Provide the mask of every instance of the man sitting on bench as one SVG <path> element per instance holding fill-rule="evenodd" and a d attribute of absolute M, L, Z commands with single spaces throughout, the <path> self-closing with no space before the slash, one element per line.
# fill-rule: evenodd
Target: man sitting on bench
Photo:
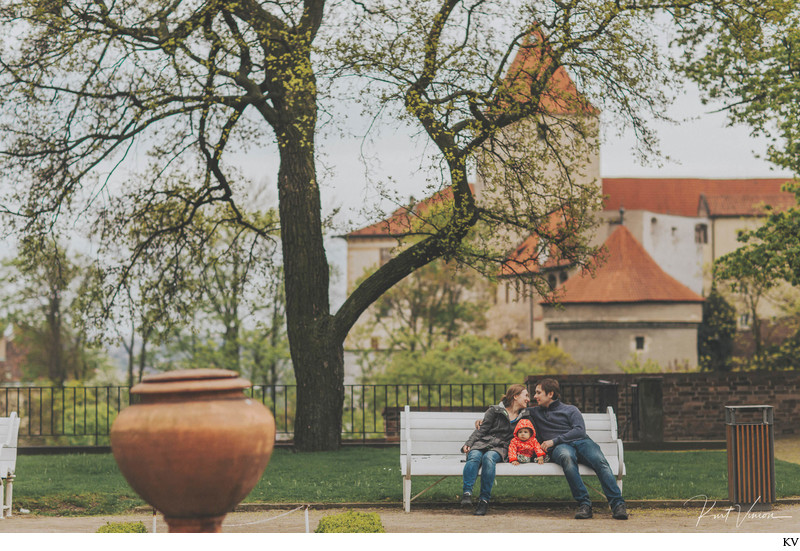
<path fill-rule="evenodd" d="M 562 467 L 573 496 L 579 505 L 575 519 L 587 519 L 593 516 L 590 496 L 579 474 L 578 463 L 582 463 L 590 467 L 596 472 L 603 491 L 610 505 L 613 518 L 623 520 L 628 518 L 625 503 L 612 471 L 600 447 L 586 433 L 584 420 L 579 408 L 560 402 L 560 386 L 556 380 L 547 378 L 542 380 L 536 385 L 533 400 L 537 405 L 529 407 L 541 445 L 553 461 Z"/>

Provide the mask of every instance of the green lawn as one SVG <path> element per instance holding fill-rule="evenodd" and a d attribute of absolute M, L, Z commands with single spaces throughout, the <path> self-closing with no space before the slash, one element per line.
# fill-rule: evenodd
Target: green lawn
<path fill-rule="evenodd" d="M 348 447 L 336 452 L 294 453 L 286 449 L 276 449 L 262 479 L 245 501 L 278 503 L 403 502 L 398 448 Z M 92 515 L 120 513 L 144 503 L 127 485 L 110 454 L 88 455 L 19 456 L 17 466 L 17 477 L 14 487 L 14 505 L 41 514 L 74 515 Z M 625 454 L 628 475 L 624 480 L 624 495 L 628 500 L 665 499 L 686 500 L 701 494 L 713 499 L 727 499 L 726 451 L 649 452 L 632 451 Z M 492 496 L 499 501 L 563 500 L 571 503 L 571 497 L 565 481 L 559 477 L 537 477 L 533 478 L 499 477 Z M 777 493 L 779 498 L 800 496 L 800 465 L 776 460 Z M 419 501 L 455 501 L 461 490 L 460 477 L 451 477 L 420 497 Z M 414 478 L 413 489 L 415 494 L 436 479 Z M 600 490 L 595 477 L 586 477 L 587 486 Z M 601 501 L 603 496 L 590 490 Z"/>

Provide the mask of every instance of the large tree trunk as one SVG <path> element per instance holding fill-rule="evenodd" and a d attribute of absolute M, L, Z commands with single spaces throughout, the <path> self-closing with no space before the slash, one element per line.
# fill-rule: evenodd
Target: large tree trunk
<path fill-rule="evenodd" d="M 330 337 L 330 331 L 323 327 L 320 331 L 314 330 L 306 333 L 306 337 L 299 345 L 291 345 L 297 383 L 297 407 L 296 411 L 294 439 L 296 448 L 305 451 L 330 450 L 337 449 L 341 445 L 342 413 L 344 392 L 343 381 L 343 344 Z"/>
<path fill-rule="evenodd" d="M 343 397 L 343 338 L 335 337 L 332 329 L 329 300 L 329 269 L 323 244 L 320 198 L 314 163 L 314 134 L 316 115 L 312 98 L 294 98 L 291 110 L 293 117 L 278 131 L 281 159 L 278 180 L 286 296 L 286 316 L 289 345 L 298 387 L 294 436 L 295 446 L 302 451 L 335 450 L 341 444 L 341 420 Z M 312 97 L 314 91 L 306 91 Z"/>

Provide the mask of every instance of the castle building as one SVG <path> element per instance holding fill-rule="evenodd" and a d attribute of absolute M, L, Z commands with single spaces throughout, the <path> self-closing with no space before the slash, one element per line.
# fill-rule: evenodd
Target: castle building
<path fill-rule="evenodd" d="M 487 312 L 486 335 L 556 342 L 586 367 L 613 372 L 633 354 L 667 365 L 697 366 L 697 327 L 702 320 L 702 303 L 711 286 L 711 266 L 715 259 L 738 248 L 737 234 L 761 225 L 766 215 L 765 206 L 783 210 L 795 204 L 794 194 L 782 191 L 786 178 L 732 179 L 666 178 L 600 178 L 599 147 L 587 147 L 577 175 L 581 185 L 599 185 L 604 199 L 598 226 L 591 237 L 593 244 L 605 244 L 609 254 L 609 265 L 600 268 L 595 281 L 566 263 L 547 260 L 534 236 L 510 236 L 517 239 L 498 275 L 493 303 Z M 452 197 L 446 189 L 407 207 L 398 208 L 389 218 L 347 234 L 347 285 L 350 292 L 360 277 L 388 260 L 417 216 Z M 582 99 L 568 74 L 560 67 L 551 80 L 548 94 L 542 100 L 543 116 L 548 125 L 561 118 L 578 117 L 589 121 L 585 127 L 599 129 L 599 112 Z M 473 191 L 479 204 L 499 198 L 491 181 L 497 173 L 491 161 L 480 157 Z M 385 327 L 365 336 L 358 323 L 345 345 L 347 349 L 383 349 L 386 345 Z M 542 62 L 523 47 L 505 77 L 523 81 L 540 68 Z M 563 308 L 553 308 L 532 291 L 530 278 L 542 276 L 557 293 Z M 509 130 L 520 133 L 519 147 L 539 148 L 533 127 L 541 120 Z"/>

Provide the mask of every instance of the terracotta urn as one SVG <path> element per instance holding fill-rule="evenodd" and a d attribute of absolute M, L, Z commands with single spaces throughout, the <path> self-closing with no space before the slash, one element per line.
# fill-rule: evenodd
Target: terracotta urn
<path fill-rule="evenodd" d="M 273 415 L 260 402 L 248 398 L 242 391 L 252 385 L 233 371 L 216 369 L 174 371 L 147 377 L 131 389 L 131 394 L 139 397 L 138 403 L 122 410 L 111 427 L 110 436 L 113 455 L 123 475 L 134 490 L 146 501 L 163 514 L 170 532 L 220 532 L 223 519 L 254 487 L 268 464 L 275 443 L 275 425 Z"/>

